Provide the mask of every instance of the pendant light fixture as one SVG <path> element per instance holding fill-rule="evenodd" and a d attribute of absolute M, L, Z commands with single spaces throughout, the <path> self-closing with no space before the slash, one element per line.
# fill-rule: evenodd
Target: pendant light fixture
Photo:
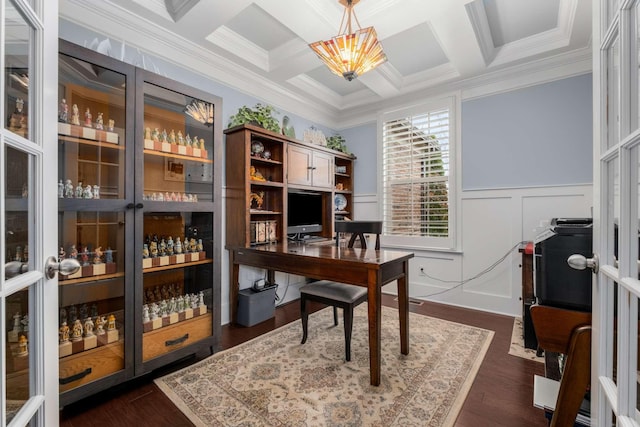
<path fill-rule="evenodd" d="M 312 43 L 309 46 L 328 67 L 334 73 L 350 81 L 384 63 L 387 59 L 373 27 L 361 28 L 352 8 L 361 0 L 338 0 L 345 8 L 339 30 L 339 34 L 329 40 Z M 352 17 L 358 27 L 357 31 L 352 31 Z"/>

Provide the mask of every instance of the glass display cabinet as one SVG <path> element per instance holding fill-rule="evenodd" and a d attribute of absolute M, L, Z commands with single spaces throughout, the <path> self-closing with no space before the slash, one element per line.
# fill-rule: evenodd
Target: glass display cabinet
<path fill-rule="evenodd" d="M 78 272 L 59 279 L 59 346 L 61 405 L 65 404 L 201 351 L 217 351 L 220 331 L 221 229 L 220 207 L 222 183 L 217 162 L 221 157 L 220 99 L 211 95 L 74 45 L 61 41 L 59 68 L 58 155 L 58 210 L 60 259 L 75 258 L 82 264 Z"/>
<path fill-rule="evenodd" d="M 133 375 L 133 296 L 131 291 L 134 267 L 130 259 L 134 246 L 126 242 L 134 236 L 133 219 L 134 181 L 130 179 L 133 169 L 134 93 L 135 68 L 118 61 L 61 41 L 59 61 L 58 160 L 59 181 L 58 187 L 59 259 L 76 258 L 82 266 L 75 274 L 59 277 L 59 379 L 62 404 L 78 399 L 89 391 L 103 389 Z"/>
<path fill-rule="evenodd" d="M 136 348 L 142 349 L 138 354 L 136 373 L 143 373 L 202 348 L 216 349 L 218 345 L 220 320 L 219 303 L 220 271 L 220 245 L 215 243 L 221 236 L 221 218 L 215 215 L 220 204 L 221 180 L 214 166 L 220 159 L 220 120 L 221 100 L 216 97 L 143 70 L 137 70 L 138 103 L 137 131 L 141 162 L 135 169 L 142 171 L 139 177 L 140 184 L 137 188 L 136 231 L 141 230 L 136 241 L 136 261 L 141 267 L 141 276 L 136 282 L 136 322 L 142 329 L 142 333 L 136 336 Z"/>

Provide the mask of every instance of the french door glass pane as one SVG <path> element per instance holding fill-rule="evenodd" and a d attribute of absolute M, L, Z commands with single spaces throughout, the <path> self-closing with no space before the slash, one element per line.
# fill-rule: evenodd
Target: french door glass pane
<path fill-rule="evenodd" d="M 59 333 L 60 391 L 64 392 L 122 370 L 125 366 L 124 340 L 125 336 L 125 213 L 119 212 L 60 210 L 58 217 L 60 246 L 59 259 L 76 258 L 82 267 L 76 272 L 67 276 L 59 275 L 59 317 L 58 321 Z"/>
<path fill-rule="evenodd" d="M 620 245 L 618 235 L 618 221 L 620 217 L 620 177 L 619 160 L 617 157 L 608 161 L 602 171 L 608 175 L 607 181 L 609 186 L 608 193 L 610 198 L 607 202 L 607 223 L 602 225 L 607 228 L 607 235 L 613 237 L 614 264 L 617 265 L 617 261 L 619 254 Z M 617 360 L 616 353 L 617 342 L 616 338 L 617 334 L 617 316 L 614 316 L 618 306 L 618 284 L 607 278 L 603 289 L 610 309 L 606 312 L 608 323 L 608 330 L 604 334 L 613 337 L 612 349 L 611 353 L 605 352 L 613 357 L 607 365 L 611 367 L 611 371 L 608 373 L 612 380 L 617 383 Z"/>
<path fill-rule="evenodd" d="M 4 379 L 6 386 L 7 423 L 11 420 L 27 401 L 31 395 L 29 374 L 30 362 L 29 353 L 30 349 L 29 336 L 29 291 L 23 290 L 6 297 L 6 305 L 5 322 L 8 330 L 5 336 L 7 352 L 6 357 L 6 375 Z"/>
<path fill-rule="evenodd" d="M 34 31 L 10 1 L 5 1 L 4 19 L 5 37 L 4 49 L 5 71 L 5 95 L 4 104 L 7 115 L 6 121 L 4 126 L 11 131 L 26 138 L 30 138 L 29 127 L 30 120 L 29 95 L 29 81 L 32 77 L 31 70 L 30 52 Z"/>
<path fill-rule="evenodd" d="M 606 56 L 607 65 L 606 84 L 606 109 L 607 149 L 618 143 L 619 139 L 619 127 L 620 123 L 619 110 L 619 102 L 620 98 L 619 89 L 620 76 L 619 63 L 619 39 L 617 38 L 607 51 Z"/>
<path fill-rule="evenodd" d="M 29 210 L 29 181 L 31 166 L 29 155 L 7 145 L 5 152 L 5 166 L 6 170 L 5 185 L 5 216 L 6 228 L 4 241 L 6 258 L 5 279 L 9 279 L 30 270 L 29 255 L 29 245 L 32 229 L 32 214 Z"/>

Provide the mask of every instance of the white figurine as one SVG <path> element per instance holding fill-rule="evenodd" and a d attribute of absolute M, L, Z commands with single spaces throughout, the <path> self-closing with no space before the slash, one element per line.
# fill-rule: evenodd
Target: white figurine
<path fill-rule="evenodd" d="M 203 306 L 205 305 L 204 300 L 204 295 L 203 291 L 200 291 L 198 295 L 198 306 Z"/>
<path fill-rule="evenodd" d="M 97 117 L 96 122 L 95 128 L 99 130 L 103 130 L 104 128 L 103 112 L 99 112 Z"/>
<path fill-rule="evenodd" d="M 28 333 L 29 329 L 29 318 L 28 314 L 25 314 L 21 321 L 22 325 L 22 331 L 26 333 Z"/>
<path fill-rule="evenodd" d="M 68 106 L 66 102 L 66 99 L 62 98 L 59 109 L 59 122 L 63 123 L 67 123 L 68 119 Z"/>
<path fill-rule="evenodd" d="M 80 125 L 79 112 L 79 110 L 77 104 L 73 104 L 72 109 L 72 111 L 71 124 L 76 125 Z"/>
<path fill-rule="evenodd" d="M 143 307 L 143 322 L 145 323 L 150 321 L 149 310 L 149 308 L 147 304 L 144 304 Z"/>
<path fill-rule="evenodd" d="M 64 194 L 65 188 L 64 184 L 62 180 L 59 180 L 58 187 L 58 198 L 64 198 Z"/>
<path fill-rule="evenodd" d="M 83 198 L 88 199 L 92 199 L 93 197 L 92 186 L 90 185 L 88 185 L 84 188 L 83 193 Z"/>
<path fill-rule="evenodd" d="M 13 324 L 13 331 L 17 333 L 19 333 L 22 331 L 21 324 L 21 316 L 19 312 L 15 312 L 17 313 L 13 316 L 14 321 Z"/>
<path fill-rule="evenodd" d="M 94 335 L 93 328 L 94 330 L 94 323 L 91 318 L 92 317 L 88 317 L 85 321 L 84 326 L 84 335 L 85 337 L 89 337 Z"/>
<path fill-rule="evenodd" d="M 94 185 L 93 188 L 93 198 L 96 199 L 100 199 L 100 195 L 99 190 L 100 192 L 100 187 L 98 185 Z"/>
<path fill-rule="evenodd" d="M 73 198 L 74 196 L 74 188 L 71 180 L 69 179 L 67 179 L 65 183 L 64 190 L 64 197 L 67 198 Z"/>
<path fill-rule="evenodd" d="M 75 190 L 75 198 L 83 198 L 83 193 L 84 191 L 81 180 L 76 187 Z"/>

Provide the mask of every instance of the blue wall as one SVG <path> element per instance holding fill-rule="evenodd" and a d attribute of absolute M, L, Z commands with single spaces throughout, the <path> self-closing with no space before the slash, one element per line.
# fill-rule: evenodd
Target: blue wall
<path fill-rule="evenodd" d="M 592 183 L 592 74 L 587 74 L 500 94 L 462 102 L 462 190 L 580 184 Z"/>
<path fill-rule="evenodd" d="M 592 85 L 591 73 L 504 93 L 462 102 L 462 133 L 461 137 L 462 181 L 462 190 L 510 188 L 580 184 L 590 184 L 592 180 Z M 369 123 L 341 131 L 347 142 L 347 148 L 358 157 L 355 169 L 355 190 L 357 194 L 375 194 L 377 189 L 378 171 L 376 123 Z"/>

